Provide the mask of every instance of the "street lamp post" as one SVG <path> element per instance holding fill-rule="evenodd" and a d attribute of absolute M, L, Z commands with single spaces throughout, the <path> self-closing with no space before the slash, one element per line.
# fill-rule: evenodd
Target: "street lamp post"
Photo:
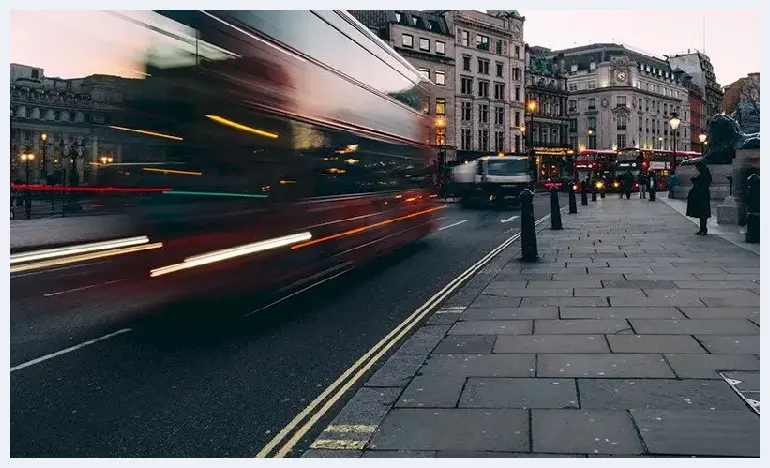
<path fill-rule="evenodd" d="M 670 167 L 671 172 L 675 172 L 676 166 L 677 139 L 677 131 L 681 122 L 681 120 L 677 113 L 672 113 L 669 119 L 669 124 L 672 131 L 671 135 L 673 142 L 673 149 L 672 158 L 671 162 Z"/>
<path fill-rule="evenodd" d="M 48 136 L 46 133 L 42 133 L 40 137 L 41 139 L 40 148 L 41 146 L 41 154 L 40 163 L 41 171 L 40 169 L 41 180 L 47 176 L 47 142 Z"/>
<path fill-rule="evenodd" d="M 534 169 L 534 174 L 533 181 L 535 182 L 535 186 L 537 186 L 537 181 L 539 174 L 539 168 L 535 167 L 535 160 L 534 137 L 534 116 L 537 109 L 537 103 L 534 99 L 527 102 L 527 109 L 530 114 L 530 122 L 529 135 L 528 142 L 530 147 L 529 150 L 530 167 Z"/>
<path fill-rule="evenodd" d="M 701 154 L 703 157 L 704 149 L 704 144 L 707 138 L 707 135 L 704 133 L 700 133 L 699 138 L 699 139 L 701 146 Z"/>
<path fill-rule="evenodd" d="M 526 126 L 523 121 L 519 126 L 520 133 L 522 138 L 522 142 L 521 153 L 525 152 L 526 148 L 527 141 L 526 136 Z M 519 151 L 518 147 L 516 151 Z"/>
<path fill-rule="evenodd" d="M 31 219 L 31 201 L 30 178 L 30 165 L 36 156 L 32 153 L 25 153 L 21 155 L 22 162 L 23 160 L 25 164 L 25 181 L 26 185 L 25 202 L 25 214 L 27 220 Z"/>

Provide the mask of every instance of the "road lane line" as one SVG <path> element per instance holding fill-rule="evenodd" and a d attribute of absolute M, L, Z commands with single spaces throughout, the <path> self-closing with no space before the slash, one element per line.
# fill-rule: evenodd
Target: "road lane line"
<path fill-rule="evenodd" d="M 346 370 L 317 397 L 270 440 L 257 455 L 258 459 L 268 457 L 293 431 L 293 436 L 280 446 L 273 456 L 277 458 L 284 457 L 321 417 L 327 413 L 355 383 L 413 328 L 439 304 L 500 253 L 520 238 L 520 232 L 507 239 L 449 283 L 427 301 L 363 355 Z M 535 226 L 550 218 L 549 214 L 536 221 Z M 307 419 L 306 423 L 296 430 L 296 427 Z M 313 413 L 325 400 L 326 403 Z"/>
<path fill-rule="evenodd" d="M 520 217 L 517 215 L 516 215 L 509 218 L 502 220 L 500 220 L 502 224 L 503 223 L 510 222 Z"/>
<path fill-rule="evenodd" d="M 131 328 L 125 328 L 98 338 L 86 341 L 77 345 L 49 354 L 37 358 L 26 362 L 14 367 L 11 367 L 10 372 L 12 372 L 26 368 L 40 363 L 61 355 L 67 354 L 77 350 L 108 339 L 128 332 L 132 330 Z"/>
<path fill-rule="evenodd" d="M 102 283 L 95 284 L 73 289 L 62 291 L 51 293 L 47 293 L 43 294 L 44 297 L 48 297 L 60 295 L 73 292 L 81 291 L 93 288 L 99 286 L 116 283 L 126 279 L 117 279 L 119 280 L 114 280 Z"/>
<path fill-rule="evenodd" d="M 441 231 L 467 222 L 467 220 L 461 220 L 461 221 L 445 226 L 438 229 L 438 231 Z"/>

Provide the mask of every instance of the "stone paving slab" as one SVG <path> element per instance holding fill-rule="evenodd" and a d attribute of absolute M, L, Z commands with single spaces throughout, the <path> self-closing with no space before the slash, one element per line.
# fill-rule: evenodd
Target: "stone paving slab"
<path fill-rule="evenodd" d="M 661 455 L 684 455 L 746 457 L 756 457 L 760 456 L 759 420 L 758 416 L 746 410 L 728 411 L 692 410 L 688 411 L 676 410 L 631 410 L 631 415 L 639 429 L 642 438 L 649 453 Z"/>
<path fill-rule="evenodd" d="M 471 377 L 535 377 L 535 354 L 518 354 L 514 355 L 506 354 L 459 354 L 449 355 L 433 354 L 419 371 L 421 375 L 437 377 L 441 379 L 456 377 L 466 378 Z"/>
<path fill-rule="evenodd" d="M 661 354 L 539 354 L 537 364 L 537 377 L 560 377 L 625 378 L 675 378 L 674 374 Z"/>
<path fill-rule="evenodd" d="M 754 354 L 666 354 L 665 356 L 667 361 L 679 378 L 686 379 L 722 379 L 718 371 L 727 370 L 744 370 L 751 371 L 760 369 L 760 361 Z"/>
<path fill-rule="evenodd" d="M 398 409 L 399 407 L 410 408 L 451 408 L 455 407 L 460 396 L 465 380 L 465 376 L 455 376 L 437 379 L 432 376 L 416 376 L 406 388 L 395 405 Z"/>
<path fill-rule="evenodd" d="M 423 326 L 408 340 L 402 345 L 398 352 L 402 354 L 417 354 L 422 355 L 430 353 L 431 351 L 446 334 L 450 327 L 447 325 L 434 325 L 432 326 Z"/>
<path fill-rule="evenodd" d="M 458 322 L 449 330 L 449 335 L 509 335 L 532 334 L 532 320 L 513 320 L 509 321 L 501 320 L 494 321 L 480 321 Z"/>
<path fill-rule="evenodd" d="M 589 411 L 575 410 L 532 410 L 532 429 L 533 451 L 538 452 L 545 452 L 579 454 L 608 454 L 639 455 L 644 452 L 636 430 L 628 412 L 622 411 L 593 410 Z"/>
<path fill-rule="evenodd" d="M 599 335 L 530 335 L 526 336 L 502 336 L 497 338 L 494 347 L 494 353 L 527 353 L 550 354 L 583 353 L 609 353 L 609 346 L 603 336 Z"/>
<path fill-rule="evenodd" d="M 759 317 L 760 311 L 758 307 L 741 308 L 737 307 L 711 307 L 691 308 L 683 307 L 681 310 L 688 319 L 728 319 L 732 320 L 751 319 Z"/>
<path fill-rule="evenodd" d="M 495 408 L 536 409 L 578 409 L 578 404 L 577 388 L 574 379 L 511 378 L 469 378 L 462 392 L 458 407 L 463 408 Z"/>
<path fill-rule="evenodd" d="M 479 295 L 469 304 L 469 308 L 495 308 L 518 307 L 521 305 L 522 299 L 521 297 L 512 297 L 488 295 Z"/>
<path fill-rule="evenodd" d="M 524 297 L 520 305 L 522 307 L 528 307 L 537 306 L 548 307 L 557 306 L 562 307 L 566 306 L 579 307 L 608 307 L 607 299 L 600 297 Z"/>
<path fill-rule="evenodd" d="M 401 387 L 406 386 L 427 358 L 427 354 L 422 355 L 414 354 L 413 355 L 400 353 L 397 353 L 392 356 L 386 362 L 366 383 L 367 386 L 382 387 Z"/>
<path fill-rule="evenodd" d="M 434 349 L 433 353 L 439 354 L 471 353 L 469 354 L 491 353 L 496 341 L 498 337 L 494 335 L 454 335 L 445 337 Z"/>
<path fill-rule="evenodd" d="M 696 335 L 695 338 L 699 340 L 710 353 L 721 354 L 760 354 L 760 339 L 759 335 L 731 335 L 727 336 L 721 335 Z"/>
<path fill-rule="evenodd" d="M 706 353 L 706 350 L 693 337 L 686 335 L 607 335 L 606 339 L 609 343 L 611 351 L 615 353 L 637 354 L 642 353 L 685 353 L 689 354 Z"/>
<path fill-rule="evenodd" d="M 648 319 L 687 319 L 677 308 L 671 307 L 616 307 L 602 308 L 572 307 L 561 307 L 559 314 L 561 319 L 627 319 L 631 318 Z"/>
<path fill-rule="evenodd" d="M 682 289 L 703 289 L 712 291 L 720 289 L 733 290 L 737 290 L 754 288 L 758 285 L 755 282 L 746 280 L 728 281 L 708 281 L 698 280 L 696 281 L 674 281 L 675 286 Z"/>
<path fill-rule="evenodd" d="M 654 334 L 658 335 L 662 334 L 683 335 L 714 335 L 735 334 L 746 335 L 759 334 L 759 327 L 747 320 L 703 320 L 697 319 L 683 320 L 661 320 L 629 319 L 630 322 L 637 334 Z"/>
<path fill-rule="evenodd" d="M 620 288 L 643 289 L 669 289 L 677 287 L 673 281 L 669 280 L 625 280 L 621 281 L 611 280 L 603 280 L 602 283 L 604 288 Z"/>
<path fill-rule="evenodd" d="M 438 450 L 529 451 L 529 419 L 528 412 L 524 410 L 498 409 L 494 411 L 483 409 L 395 409 L 388 414 L 372 438 L 368 448 L 383 450 Z"/>
<path fill-rule="evenodd" d="M 520 320 L 543 319 L 557 319 L 559 316 L 559 307 L 518 307 L 516 308 L 477 308 L 467 309 L 460 317 L 460 321 L 480 321 L 503 320 Z"/>
<path fill-rule="evenodd" d="M 745 409 L 744 403 L 732 390 L 728 384 L 721 380 L 680 380 L 658 379 L 578 379 L 578 386 L 580 390 L 580 404 L 582 409 L 611 409 L 615 410 L 636 409 L 672 409 L 689 410 L 698 409 L 714 411 L 735 410 Z"/>
<path fill-rule="evenodd" d="M 631 325 L 625 320 L 596 320 L 586 319 L 584 320 L 535 320 L 534 334 L 558 335 L 577 334 L 612 334 L 625 331 L 632 332 Z"/>

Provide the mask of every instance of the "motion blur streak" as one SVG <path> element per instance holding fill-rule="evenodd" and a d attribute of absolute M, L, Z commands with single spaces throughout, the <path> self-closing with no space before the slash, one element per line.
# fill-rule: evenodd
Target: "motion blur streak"
<path fill-rule="evenodd" d="M 163 247 L 161 242 L 150 244 L 118 249 L 103 251 L 63 258 L 48 260 L 40 262 L 20 265 L 11 267 L 10 272 L 13 273 L 68 264 L 97 259 L 140 251 L 157 249 Z"/>
<path fill-rule="evenodd" d="M 102 193 L 106 192 L 119 193 L 163 192 L 171 190 L 170 187 L 146 187 L 141 188 L 123 187 L 97 187 L 93 186 L 85 187 L 59 186 L 35 184 L 11 184 L 11 190 L 18 190 L 43 191 L 87 192 Z"/>
<path fill-rule="evenodd" d="M 203 172 L 193 171 L 189 171 L 177 170 L 161 168 L 152 168 L 146 167 L 142 170 L 150 172 L 156 172 L 166 174 L 192 175 L 197 176 L 201 176 Z"/>
<path fill-rule="evenodd" d="M 151 270 L 150 276 L 155 277 L 181 270 L 222 261 L 262 251 L 274 249 L 282 247 L 307 240 L 312 237 L 311 233 L 306 232 L 299 234 L 294 234 L 266 240 L 222 250 L 215 251 L 186 258 L 183 263 L 170 265 Z"/>
<path fill-rule="evenodd" d="M 108 126 L 108 128 L 124 131 L 128 131 L 142 134 L 164 138 L 177 141 L 182 141 L 185 140 L 181 137 L 176 136 L 157 132 L 139 129 L 134 129 L 116 126 Z"/>
<path fill-rule="evenodd" d="M 179 195 L 202 196 L 211 196 L 234 197 L 261 198 L 268 198 L 268 195 L 257 194 L 239 193 L 215 192 L 184 191 L 176 190 L 167 190 L 163 191 L 163 195 Z"/>
<path fill-rule="evenodd" d="M 11 255 L 10 260 L 10 265 L 21 263 L 58 257 L 95 251 L 127 247 L 149 243 L 149 239 L 146 235 L 128 238 L 111 240 L 58 248 L 33 251 Z"/>
<path fill-rule="evenodd" d="M 278 134 L 272 133 L 262 130 L 252 128 L 227 119 L 217 115 L 207 115 L 205 116 L 214 121 L 229 127 L 263 136 L 273 139 L 277 139 L 279 136 Z"/>
<path fill-rule="evenodd" d="M 343 232 L 327 236 L 307 242 L 293 246 L 291 250 L 294 250 L 309 246 L 322 242 L 345 236 L 357 234 L 364 231 L 389 224 L 395 222 L 411 218 L 446 208 L 446 204 L 441 206 L 432 208 L 396 218 L 390 219 L 369 225 Z"/>

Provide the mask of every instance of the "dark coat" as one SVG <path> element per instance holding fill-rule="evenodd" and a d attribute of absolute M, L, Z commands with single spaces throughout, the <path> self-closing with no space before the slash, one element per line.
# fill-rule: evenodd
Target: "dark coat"
<path fill-rule="evenodd" d="M 709 188 L 712 181 L 712 177 L 709 170 L 706 168 L 697 176 L 691 179 L 693 182 L 693 186 L 688 193 L 688 197 L 686 213 L 687 217 L 700 218 L 711 218 L 710 197 L 710 193 Z"/>
<path fill-rule="evenodd" d="M 629 192 L 632 190 L 634 179 L 633 175 L 629 172 L 626 172 L 623 177 L 623 187 L 624 191 L 628 191 Z"/>

